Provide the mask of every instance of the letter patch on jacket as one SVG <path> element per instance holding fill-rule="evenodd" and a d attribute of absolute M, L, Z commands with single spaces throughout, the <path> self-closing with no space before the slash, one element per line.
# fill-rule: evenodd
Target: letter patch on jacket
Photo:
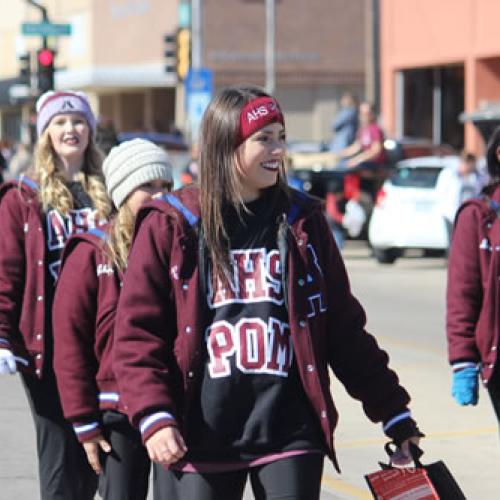
<path fill-rule="evenodd" d="M 58 210 L 52 209 L 47 212 L 46 217 L 47 241 L 49 271 L 55 281 L 59 273 L 60 263 L 60 254 L 66 242 L 71 235 L 88 231 L 98 226 L 97 221 L 96 210 L 87 207 L 80 209 L 74 209 L 70 210 L 68 216 L 63 216 Z"/>

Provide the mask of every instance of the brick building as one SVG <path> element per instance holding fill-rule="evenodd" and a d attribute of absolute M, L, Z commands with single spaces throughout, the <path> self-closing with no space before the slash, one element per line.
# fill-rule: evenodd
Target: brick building
<path fill-rule="evenodd" d="M 57 89 L 83 89 L 88 93 L 97 112 L 112 118 L 119 130 L 126 131 L 141 128 L 164 131 L 174 123 L 183 129 L 183 109 L 182 87 L 173 75 L 165 73 L 164 34 L 176 31 L 178 15 L 178 0 L 45 0 L 45 4 L 52 22 L 72 24 L 72 36 L 49 39 L 49 45 L 57 50 L 55 85 Z M 361 98 L 365 96 L 368 81 L 368 97 L 372 91 L 370 16 L 373 0 L 276 0 L 276 94 L 282 103 L 288 119 L 288 134 L 291 139 L 328 140 L 330 136 L 330 123 L 335 113 L 339 95 L 348 89 Z M 214 70 L 216 90 L 226 85 L 240 83 L 265 84 L 265 0 L 203 0 L 203 65 Z M 5 82 L 16 76 L 18 69 L 16 55 L 41 45 L 39 39 L 20 36 L 20 24 L 27 21 L 38 22 L 41 14 L 36 9 L 22 2 L 12 2 L 12 6 L 0 21 L 0 32 L 4 55 L 0 61 L 0 77 Z M 0 85 L 0 133 L 12 135 L 33 103 L 13 102 L 7 98 Z"/>

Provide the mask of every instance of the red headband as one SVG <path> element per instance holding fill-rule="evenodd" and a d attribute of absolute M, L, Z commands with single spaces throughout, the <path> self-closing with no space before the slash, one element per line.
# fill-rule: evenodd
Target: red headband
<path fill-rule="evenodd" d="M 240 115 L 240 120 L 237 145 L 239 145 L 250 136 L 266 125 L 271 123 L 278 122 L 284 126 L 284 118 L 280 108 L 277 102 L 274 98 L 265 96 L 256 98 L 247 103 L 242 109 Z"/>

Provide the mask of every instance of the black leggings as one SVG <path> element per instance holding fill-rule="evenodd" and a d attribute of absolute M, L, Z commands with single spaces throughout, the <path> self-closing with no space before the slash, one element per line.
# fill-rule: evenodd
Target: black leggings
<path fill-rule="evenodd" d="M 142 444 L 140 433 L 131 426 L 124 414 L 114 411 L 104 411 L 103 416 L 103 423 L 105 435 L 112 447 L 112 452 L 108 454 L 100 453 L 103 466 L 103 472 L 99 477 L 99 494 L 105 500 L 145 500 L 147 496 L 150 466 L 150 461 L 146 449 Z"/>
<path fill-rule="evenodd" d="M 500 427 L 500 366 L 497 364 L 488 382 L 487 388 L 490 396 L 490 398 Z"/>
<path fill-rule="evenodd" d="M 40 494 L 41 500 L 93 500 L 97 487 L 97 476 L 89 465 L 83 448 L 76 438 L 72 426 L 64 419 L 53 371 L 49 368 L 45 372 L 44 376 L 41 380 L 33 376 L 22 374 L 22 378 L 30 406 L 35 426 L 39 472 Z"/>
<path fill-rule="evenodd" d="M 275 461 L 261 466 L 235 471 L 219 473 L 186 473 L 166 470 L 157 465 L 154 486 L 154 499 L 159 500 L 242 500 L 246 481 L 249 477 L 255 500 L 315 500 L 319 499 L 324 456 L 318 453 L 309 453 Z"/>

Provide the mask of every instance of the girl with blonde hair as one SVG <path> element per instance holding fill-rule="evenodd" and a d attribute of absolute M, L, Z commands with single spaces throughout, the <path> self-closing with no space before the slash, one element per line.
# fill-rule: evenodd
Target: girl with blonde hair
<path fill-rule="evenodd" d="M 0 189 L 0 218 L 2 222 L 2 237 L 0 241 L 0 373 L 15 374 L 19 369 L 30 405 L 36 432 L 41 498 L 45 500 L 92 500 L 98 483 L 72 430 L 63 417 L 53 367 L 53 335 L 52 306 L 55 286 L 63 247 L 71 234 L 84 232 L 103 224 L 111 212 L 111 204 L 106 193 L 101 172 L 101 156 L 94 142 L 95 118 L 85 93 L 71 91 L 57 92 L 49 91 L 37 100 L 37 127 L 38 139 L 33 168 L 18 180 L 6 183 Z"/>
<path fill-rule="evenodd" d="M 103 169 L 107 190 L 118 212 L 107 226 L 71 237 L 64 250 L 53 310 L 54 319 L 55 369 L 64 415 L 72 423 L 79 441 L 83 444 L 89 463 L 100 478 L 100 494 L 106 500 L 146 500 L 150 462 L 146 450 L 142 445 L 139 432 L 128 423 L 120 396 L 113 368 L 114 317 L 133 233 L 135 216 L 140 206 L 154 196 L 170 190 L 172 183 L 172 170 L 167 153 L 149 141 L 136 139 L 114 147 L 104 162 Z"/>

